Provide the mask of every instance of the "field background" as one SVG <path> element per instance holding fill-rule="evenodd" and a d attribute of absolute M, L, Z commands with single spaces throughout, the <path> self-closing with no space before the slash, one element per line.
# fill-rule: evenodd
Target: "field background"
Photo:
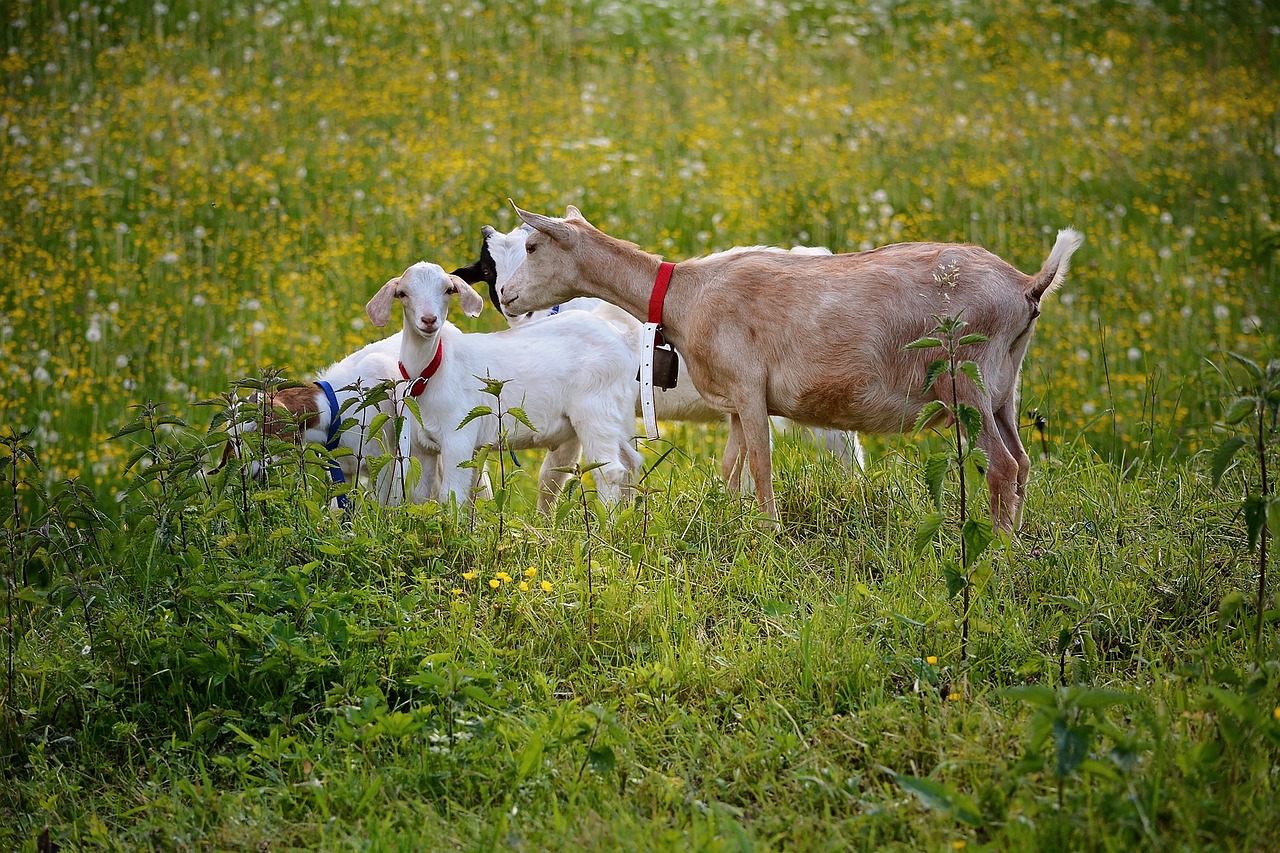
<path fill-rule="evenodd" d="M 0 435 L 28 429 L 39 464 L 4 456 L 5 678 L 0 704 L 0 845 L 33 849 L 42 830 L 61 844 L 131 848 L 595 848 L 1270 848 L 1279 829 L 1280 675 L 1274 623 L 1257 649 L 1246 626 L 1258 572 L 1237 508 L 1259 471 L 1245 463 L 1210 490 L 1208 454 L 1242 374 L 1228 350 L 1264 362 L 1279 355 L 1280 15 L 1257 3 L 591 2 L 28 2 L 0 9 Z M 975 241 L 1027 272 L 1038 269 L 1061 226 L 1086 234 L 1067 285 L 1047 302 L 1023 375 L 1024 438 L 1035 453 L 1026 529 L 987 556 L 970 659 L 963 662 L 938 550 L 911 544 L 931 501 L 919 471 L 938 439 L 870 438 L 867 475 L 853 477 L 794 437 L 780 439 L 778 480 L 785 532 L 769 535 L 713 477 L 723 430 L 670 426 L 645 504 L 610 523 L 568 501 L 552 520 L 532 513 L 528 453 L 509 504 L 460 523 L 431 507 L 388 513 L 362 506 L 350 530 L 318 509 L 315 481 L 284 480 L 242 502 L 225 483 L 179 500 L 160 476 L 128 493 L 138 436 L 109 440 L 149 400 L 194 426 L 160 431 L 165 447 L 191 447 L 211 415 L 194 405 L 269 365 L 300 378 L 377 337 L 361 307 L 379 284 L 420 258 L 452 267 L 475 259 L 481 225 L 514 226 L 507 200 L 552 215 L 575 203 L 600 228 L 674 260 L 742 244 L 821 244 L 843 252 L 911 239 Z M 1053 689 L 1053 712 L 999 691 L 1028 683 Z M 1063 706 L 1070 685 L 1093 696 L 1109 709 Z M 465 327 L 500 328 L 492 310 Z"/>

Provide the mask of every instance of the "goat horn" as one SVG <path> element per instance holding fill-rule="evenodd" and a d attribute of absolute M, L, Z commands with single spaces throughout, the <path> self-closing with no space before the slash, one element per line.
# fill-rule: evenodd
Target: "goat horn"
<path fill-rule="evenodd" d="M 570 242 L 574 234 L 574 230 L 563 221 L 542 215 L 524 211 L 511 202 L 519 217 L 527 224 L 535 229 L 544 233 L 559 242 Z"/>

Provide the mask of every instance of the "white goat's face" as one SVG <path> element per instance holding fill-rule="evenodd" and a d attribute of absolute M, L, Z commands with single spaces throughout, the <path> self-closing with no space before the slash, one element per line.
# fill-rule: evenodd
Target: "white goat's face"
<path fill-rule="evenodd" d="M 428 337 L 438 333 L 446 321 L 450 298 L 458 294 L 462 309 L 467 316 L 478 316 L 483 307 L 483 300 L 473 288 L 457 276 L 448 274 L 437 263 L 419 262 L 406 269 L 399 277 L 389 280 L 366 305 L 366 312 L 375 326 L 384 326 L 389 321 L 392 300 L 400 300 L 404 314 L 404 327 L 406 332 Z"/>
<path fill-rule="evenodd" d="M 573 288 L 578 279 L 577 266 L 573 253 L 579 241 L 579 223 L 586 224 L 578 210 L 570 205 L 568 218 L 556 219 L 516 209 L 523 221 L 534 229 L 525 240 L 525 260 L 512 273 L 505 283 L 501 299 L 504 312 L 511 316 L 548 308 L 581 294 Z"/>
<path fill-rule="evenodd" d="M 508 233 L 490 232 L 487 237 L 487 248 L 496 270 L 494 293 L 500 306 L 507 283 L 526 260 L 526 238 L 536 230 L 530 226 L 522 224 Z M 529 317 L 534 312 L 527 312 L 522 316 Z"/>

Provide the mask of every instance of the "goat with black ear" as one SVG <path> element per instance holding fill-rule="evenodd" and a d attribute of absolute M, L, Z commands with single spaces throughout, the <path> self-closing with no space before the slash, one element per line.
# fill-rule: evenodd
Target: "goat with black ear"
<path fill-rule="evenodd" d="M 634 365 L 629 344 L 617 329 L 585 312 L 576 312 L 563 323 L 538 323 L 497 333 L 464 333 L 446 319 L 451 301 L 456 296 L 465 315 L 479 316 L 485 301 L 467 282 L 432 263 L 419 262 L 386 283 L 365 306 L 370 320 L 380 328 L 389 321 L 393 301 L 400 301 L 404 319 L 399 368 L 416 400 L 423 421 L 410 424 L 415 450 L 439 457 L 440 477 L 436 498 L 442 502 L 468 502 L 473 484 L 470 470 L 462 467 L 480 447 L 502 444 L 512 449 L 539 447 L 551 450 L 540 474 L 540 507 L 547 510 L 566 475 L 553 469 L 577 460 L 579 446 L 588 461 L 603 463 L 595 472 L 600 498 L 607 504 L 616 503 L 642 460 L 630 443 L 634 427 L 633 404 Z M 499 409 L 521 408 L 533 429 L 512 416 L 503 419 L 500 429 L 497 415 L 478 417 L 462 423 L 478 405 Z M 505 382 L 498 401 L 483 391 L 485 378 Z"/>

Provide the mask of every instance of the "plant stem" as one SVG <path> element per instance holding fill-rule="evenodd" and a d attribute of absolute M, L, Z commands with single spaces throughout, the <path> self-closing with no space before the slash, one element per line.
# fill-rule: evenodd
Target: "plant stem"
<path fill-rule="evenodd" d="M 965 456 L 961 439 L 961 429 L 960 420 L 955 410 L 958 400 L 956 375 L 957 371 L 955 338 L 953 331 L 948 340 L 948 353 L 950 364 L 950 376 L 952 395 L 952 415 L 957 453 L 959 484 L 960 512 L 959 522 L 961 530 L 960 542 L 961 564 L 964 583 L 962 590 L 962 622 L 961 661 L 967 661 L 967 649 L 969 634 L 969 614 L 970 604 L 969 569 L 966 544 L 964 536 L 964 525 L 967 519 L 967 491 L 965 471 Z"/>
<path fill-rule="evenodd" d="M 1266 574 L 1268 551 L 1269 526 L 1267 522 L 1267 511 L 1270 494 L 1270 486 L 1268 478 L 1266 444 L 1266 415 L 1265 404 L 1258 416 L 1257 449 L 1261 471 L 1262 521 L 1260 533 L 1259 570 L 1255 632 L 1255 651 L 1261 661 L 1262 651 L 1261 643 L 1266 584 Z"/>

